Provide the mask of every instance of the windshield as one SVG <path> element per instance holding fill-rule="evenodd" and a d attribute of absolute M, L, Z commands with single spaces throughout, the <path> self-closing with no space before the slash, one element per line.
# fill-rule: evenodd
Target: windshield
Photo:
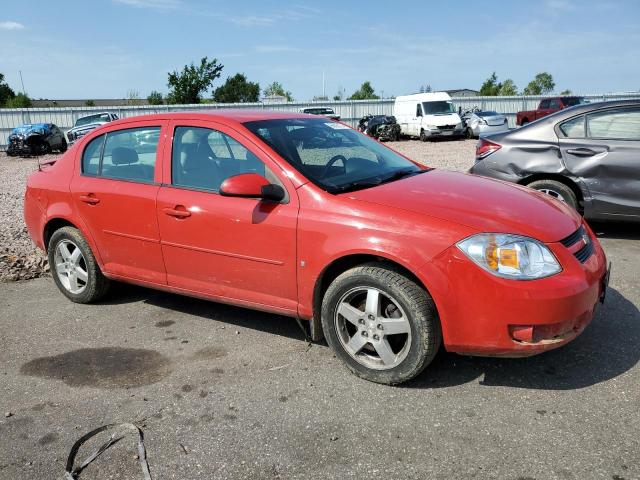
<path fill-rule="evenodd" d="M 584 97 L 564 97 L 562 100 L 564 105 L 567 107 L 588 103 L 585 99 Z"/>
<path fill-rule="evenodd" d="M 93 115 L 85 117 L 79 118 L 76 122 L 75 126 L 80 126 L 87 125 L 92 123 L 101 122 L 110 122 L 109 114 L 96 114 L 98 115 Z"/>
<path fill-rule="evenodd" d="M 424 115 L 428 115 L 431 114 L 436 115 L 440 115 L 447 114 L 456 113 L 456 109 L 451 101 L 432 101 L 430 102 L 423 102 Z"/>
<path fill-rule="evenodd" d="M 423 172 L 418 166 L 368 137 L 342 124 L 319 119 L 279 119 L 250 122 L 243 124 L 273 149 L 293 167 L 318 186 L 331 193 L 338 193 L 371 187 L 411 175 Z"/>

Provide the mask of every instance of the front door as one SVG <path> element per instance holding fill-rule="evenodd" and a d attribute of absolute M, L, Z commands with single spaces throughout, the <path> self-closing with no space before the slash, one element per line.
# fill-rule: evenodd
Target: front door
<path fill-rule="evenodd" d="M 157 211 L 162 250 L 166 266 L 168 285 L 181 289 L 244 305 L 295 314 L 297 307 L 296 267 L 296 228 L 298 208 L 297 195 L 287 179 L 255 143 L 226 126 L 206 121 L 183 121 L 170 124 L 173 137 L 172 148 L 165 157 L 164 181 L 158 196 Z M 288 191 L 287 199 L 281 203 L 270 203 L 254 199 L 225 197 L 218 194 L 221 183 L 230 176 L 253 171 L 264 176 L 272 183 L 278 183 Z"/>
<path fill-rule="evenodd" d="M 75 205 L 95 242 L 106 273 L 154 283 L 166 284 L 166 276 L 161 251 L 155 204 L 159 189 L 160 171 L 156 172 L 156 160 L 161 130 L 167 126 L 165 121 L 148 123 L 133 122 L 125 127 L 121 125 L 91 140 L 79 154 L 80 158 L 70 186 Z"/>
<path fill-rule="evenodd" d="M 640 216 L 640 107 L 627 107 L 601 110 L 573 118 L 560 125 L 559 143 L 564 161 L 568 170 L 582 181 L 589 191 L 592 199 L 592 214 L 596 216 L 609 217 Z"/>

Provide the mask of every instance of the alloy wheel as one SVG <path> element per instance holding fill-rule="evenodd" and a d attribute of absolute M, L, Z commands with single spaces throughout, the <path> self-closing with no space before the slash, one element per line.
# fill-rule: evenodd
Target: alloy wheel
<path fill-rule="evenodd" d="M 566 203 L 566 201 L 564 197 L 558 192 L 552 189 L 544 188 L 537 190 L 557 199 L 558 200 L 564 203 Z"/>
<path fill-rule="evenodd" d="M 80 294 L 86 289 L 88 281 L 88 273 L 85 259 L 80 249 L 76 244 L 69 240 L 65 239 L 60 241 L 56 246 L 54 254 L 55 269 L 55 273 L 63 287 L 72 294 Z"/>
<path fill-rule="evenodd" d="M 386 370 L 396 367 L 406 358 L 411 346 L 411 328 L 409 320 L 397 300 L 383 291 L 370 287 L 359 287 L 346 292 L 338 303 L 334 319 L 337 334 L 342 347 L 354 360 L 368 368 L 379 370 Z"/>

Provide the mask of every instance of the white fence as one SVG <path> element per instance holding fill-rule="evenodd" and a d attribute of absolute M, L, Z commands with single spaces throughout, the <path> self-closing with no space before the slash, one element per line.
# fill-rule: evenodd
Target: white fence
<path fill-rule="evenodd" d="M 341 115 L 343 121 L 353 126 L 357 124 L 358 119 L 367 114 L 393 114 L 393 99 L 379 100 L 341 101 L 294 103 L 261 103 L 180 105 L 97 107 L 32 108 L 24 109 L 0 109 L 0 148 L 6 148 L 7 139 L 12 129 L 19 125 L 29 123 L 54 123 L 65 131 L 71 128 L 78 117 L 100 112 L 109 111 L 117 113 L 120 119 L 139 115 L 174 111 L 213 110 L 223 108 L 235 108 L 264 109 L 283 111 L 299 111 L 304 108 L 316 106 L 327 106 L 333 108 L 337 114 Z M 508 117 L 510 126 L 514 128 L 516 111 L 536 109 L 542 96 L 515 96 L 513 97 L 463 97 L 453 98 L 454 104 L 464 110 L 476 106 L 484 110 L 493 110 L 504 114 Z M 598 101 L 640 98 L 640 92 L 610 94 L 584 95 L 587 99 L 593 102 Z"/>

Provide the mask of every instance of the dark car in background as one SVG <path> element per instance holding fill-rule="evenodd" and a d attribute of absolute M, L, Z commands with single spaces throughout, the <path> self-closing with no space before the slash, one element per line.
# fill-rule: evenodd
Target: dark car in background
<path fill-rule="evenodd" d="M 326 107 L 311 107 L 309 108 L 305 108 L 301 110 L 301 113 L 316 115 L 324 116 L 330 119 L 335 120 L 340 120 L 341 116 L 335 113 L 333 109 Z"/>
<path fill-rule="evenodd" d="M 80 117 L 75 121 L 74 127 L 67 131 L 68 144 L 71 145 L 87 133 L 102 125 L 119 119 L 117 114 L 109 112 L 102 112 L 94 114 Z"/>
<path fill-rule="evenodd" d="M 60 153 L 67 151 L 67 143 L 63 132 L 55 125 L 51 123 L 36 123 L 22 125 L 14 128 L 8 138 L 7 156 L 30 156 L 47 154 L 56 149 Z"/>
<path fill-rule="evenodd" d="M 582 212 L 585 217 L 595 219 L 619 219 L 640 221 L 640 100 L 624 100 L 580 105 L 560 111 L 508 133 L 491 135 L 481 138 L 477 145 L 475 165 L 470 169 L 471 173 L 525 185 L 550 195 Z"/>

